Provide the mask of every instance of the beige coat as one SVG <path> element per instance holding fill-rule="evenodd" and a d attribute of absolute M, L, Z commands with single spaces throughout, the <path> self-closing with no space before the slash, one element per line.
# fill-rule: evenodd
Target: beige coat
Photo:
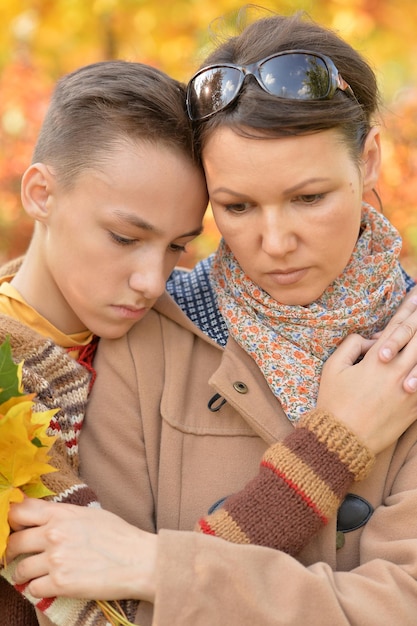
<path fill-rule="evenodd" d="M 397 444 L 380 455 L 371 476 L 353 489 L 373 505 L 375 511 L 367 525 L 344 535 L 345 545 L 337 550 L 335 520 L 329 523 L 296 559 L 281 552 L 257 546 L 234 545 L 213 537 L 190 532 L 196 521 L 217 500 L 241 488 L 257 471 L 262 452 L 273 442 L 285 436 L 292 428 L 253 361 L 231 340 L 224 351 L 199 332 L 167 296 L 162 297 L 156 309 L 120 340 L 101 340 L 95 364 L 99 373 L 91 396 L 80 442 L 82 477 L 95 489 L 103 505 L 144 530 L 159 531 L 157 594 L 153 616 L 151 606 L 142 602 L 135 621 L 143 626 L 245 626 L 296 625 L 417 626 L 417 424 L 410 428 Z M 216 392 L 228 401 L 218 412 L 211 412 L 206 405 Z"/>

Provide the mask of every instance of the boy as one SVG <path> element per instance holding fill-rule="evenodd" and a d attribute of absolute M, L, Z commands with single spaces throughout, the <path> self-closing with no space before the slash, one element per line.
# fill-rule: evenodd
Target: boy
<path fill-rule="evenodd" d="M 185 91 L 182 85 L 156 69 L 137 63 L 110 61 L 83 67 L 64 77 L 57 84 L 35 148 L 32 163 L 23 175 L 21 193 L 24 209 L 35 221 L 34 235 L 23 261 L 14 261 L 2 270 L 0 289 L 0 339 L 10 336 L 13 356 L 17 361 L 24 360 L 23 382 L 26 390 L 37 394 L 37 409 L 60 408 L 51 427 L 62 436 L 51 463 L 64 471 L 48 475 L 44 482 L 57 494 L 55 500 L 85 505 L 95 504 L 95 495 L 79 480 L 76 484 L 63 469 L 68 458 L 76 474 L 78 467 L 78 438 L 88 397 L 95 375 L 92 364 L 97 337 L 115 338 L 125 334 L 151 307 L 164 290 L 166 280 L 188 242 L 200 233 L 203 214 L 207 204 L 206 186 L 201 168 L 194 156 L 190 124 L 184 110 Z M 38 623 L 32 607 L 1 578 L 0 599 L 2 624 L 31 626 Z M 91 612 L 100 612 L 94 604 Z"/>

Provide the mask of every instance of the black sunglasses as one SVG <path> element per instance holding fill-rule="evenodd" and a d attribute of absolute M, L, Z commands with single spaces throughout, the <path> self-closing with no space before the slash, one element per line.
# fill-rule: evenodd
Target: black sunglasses
<path fill-rule="evenodd" d="M 338 89 L 343 91 L 351 97 L 356 99 L 351 88 L 341 76 L 332 60 L 325 55 L 305 50 L 294 49 L 277 53 L 250 65 L 245 66 L 223 63 L 208 66 L 200 70 L 191 78 L 187 88 L 187 109 L 189 117 L 194 121 L 206 119 L 224 109 L 236 100 L 247 76 L 252 75 L 264 91 L 279 98 L 294 100 L 314 100 L 331 99 Z"/>

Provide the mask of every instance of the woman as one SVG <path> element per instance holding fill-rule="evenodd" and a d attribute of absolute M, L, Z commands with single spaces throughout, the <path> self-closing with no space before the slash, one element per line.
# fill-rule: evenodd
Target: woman
<path fill-rule="evenodd" d="M 215 537 L 189 532 L 202 512 L 240 488 L 255 474 L 260 457 L 270 445 L 283 440 L 315 405 L 324 428 L 328 410 L 340 418 L 354 407 L 364 423 L 382 410 L 391 419 L 397 410 L 410 414 L 410 424 L 417 415 L 415 394 L 405 392 L 401 385 L 412 367 L 415 339 L 390 363 L 380 364 L 375 345 L 356 366 L 352 364 L 370 344 L 356 335 L 327 361 L 334 377 L 330 390 L 317 392 L 323 362 L 348 333 L 370 336 L 382 329 L 404 296 L 407 287 L 398 263 L 399 235 L 362 199 L 375 185 L 379 169 L 379 136 L 371 121 L 376 108 L 376 86 L 371 70 L 349 46 L 321 27 L 295 18 L 273 18 L 253 24 L 241 36 L 219 48 L 209 63 L 251 64 L 289 49 L 287 74 L 302 75 L 290 100 L 263 91 L 285 73 L 279 61 L 279 76 L 269 63 L 262 84 L 245 80 L 240 91 L 229 74 L 216 67 L 201 75 L 201 92 L 214 94 L 198 108 L 199 88 L 189 87 L 189 112 L 194 117 L 215 218 L 225 238 L 213 263 L 212 281 L 222 314 L 229 339 L 225 349 L 198 330 L 166 298 L 122 339 L 100 341 L 96 364 L 100 372 L 90 398 L 88 417 L 80 442 L 82 474 L 106 506 L 131 524 L 122 523 L 114 515 L 31 501 L 13 509 L 12 523 L 37 527 L 11 536 L 10 556 L 31 550 L 37 554 L 24 560 L 14 573 L 17 584 L 32 579 L 30 590 L 37 595 L 59 594 L 73 596 L 141 599 L 135 623 L 182 624 L 292 624 L 412 623 L 416 609 L 415 501 L 415 426 L 378 456 L 373 473 L 351 490 L 367 512 L 354 526 L 342 526 L 343 546 L 334 518 L 295 556 L 265 547 L 227 543 Z M 365 373 L 374 372 L 383 394 L 371 393 Z M 292 536 L 299 529 L 291 517 L 284 526 Z M 286 96 L 294 85 L 284 83 L 279 94 Z M 320 480 L 325 470 L 312 465 Z M 51 528 L 59 541 L 49 541 Z M 234 101 L 224 95 L 233 89 Z"/>

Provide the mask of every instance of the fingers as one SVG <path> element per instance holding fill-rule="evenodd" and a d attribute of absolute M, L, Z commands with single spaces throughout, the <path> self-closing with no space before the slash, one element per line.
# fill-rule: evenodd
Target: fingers
<path fill-rule="evenodd" d="M 417 330 L 417 287 L 415 287 L 407 297 L 387 326 L 385 330 L 379 335 L 379 341 L 380 345 L 379 352 L 379 358 L 384 362 L 389 362 L 406 345 L 416 336 Z M 417 348 L 416 350 L 416 363 L 417 361 Z"/>
<path fill-rule="evenodd" d="M 353 365 L 375 344 L 376 340 L 370 339 L 366 339 L 357 334 L 353 334 L 346 337 L 327 361 L 324 367 L 332 367 L 335 371 L 340 370 Z"/>
<path fill-rule="evenodd" d="M 407 393 L 412 394 L 417 392 L 417 334 L 415 334 L 411 340 L 404 347 L 389 363 L 384 364 L 388 366 L 390 362 L 396 364 L 398 373 L 403 375 L 402 386 Z"/>
<path fill-rule="evenodd" d="M 40 553 L 34 555 L 26 556 L 19 561 L 16 566 L 13 575 L 13 583 L 17 585 L 22 585 L 30 583 L 29 590 L 33 596 L 39 598 L 44 597 L 41 588 L 43 579 L 48 575 L 48 565 L 46 557 L 44 553 Z"/>
<path fill-rule="evenodd" d="M 10 562 L 20 555 L 31 553 L 36 553 L 42 551 L 44 547 L 44 542 L 42 541 L 42 537 L 38 530 L 38 526 L 34 528 L 25 528 L 24 530 L 15 532 L 11 534 L 8 540 L 6 554 L 6 562 Z M 24 582 L 23 580 L 18 582 Z"/>
<path fill-rule="evenodd" d="M 393 443 L 417 418 L 417 401 L 416 394 L 411 393 L 412 383 L 407 390 L 404 382 L 409 373 L 415 371 L 416 356 L 413 347 L 410 343 L 388 363 L 383 363 L 379 358 L 376 344 L 370 348 L 359 362 L 352 363 L 361 345 L 367 347 L 357 338 L 352 336 L 342 343 L 324 365 L 317 402 L 317 406 L 331 412 L 346 425 L 376 454 L 380 452 Z"/>
<path fill-rule="evenodd" d="M 59 596 L 90 599 L 99 598 L 113 599 L 130 598 L 154 601 L 156 568 L 157 536 L 140 530 L 113 514 L 101 509 L 92 509 L 66 504 L 38 501 L 42 505 L 47 505 L 46 523 L 13 533 L 10 537 L 7 552 L 8 562 L 23 554 L 23 557 L 16 565 L 13 576 L 15 583 L 20 584 L 29 583 L 28 589 L 34 597 L 52 597 Z M 37 508 L 37 501 L 26 504 L 26 511 L 14 511 L 13 515 L 28 524 L 29 518 L 33 524 L 34 518 L 41 519 L 45 517 L 44 506 Z M 33 516 L 26 512 L 30 507 Z M 110 570 L 114 575 L 108 576 Z"/>
<path fill-rule="evenodd" d="M 20 503 L 13 503 L 10 507 L 8 520 L 11 529 L 15 531 L 32 526 L 37 526 L 43 524 L 47 521 L 49 508 L 53 503 L 33 498 L 26 498 Z"/>
<path fill-rule="evenodd" d="M 51 587 L 54 591 L 53 596 L 61 595 L 65 597 L 65 584 L 62 573 L 58 576 L 51 576 L 49 559 L 46 552 L 40 551 L 39 553 L 26 556 L 18 561 L 14 569 L 12 579 L 14 584 L 19 585 L 27 585 L 27 589 L 34 598 L 42 598 L 51 597 Z"/>
<path fill-rule="evenodd" d="M 409 375 L 404 382 L 403 386 L 404 390 L 408 392 L 409 393 L 413 393 L 417 392 L 417 366 Z"/>

